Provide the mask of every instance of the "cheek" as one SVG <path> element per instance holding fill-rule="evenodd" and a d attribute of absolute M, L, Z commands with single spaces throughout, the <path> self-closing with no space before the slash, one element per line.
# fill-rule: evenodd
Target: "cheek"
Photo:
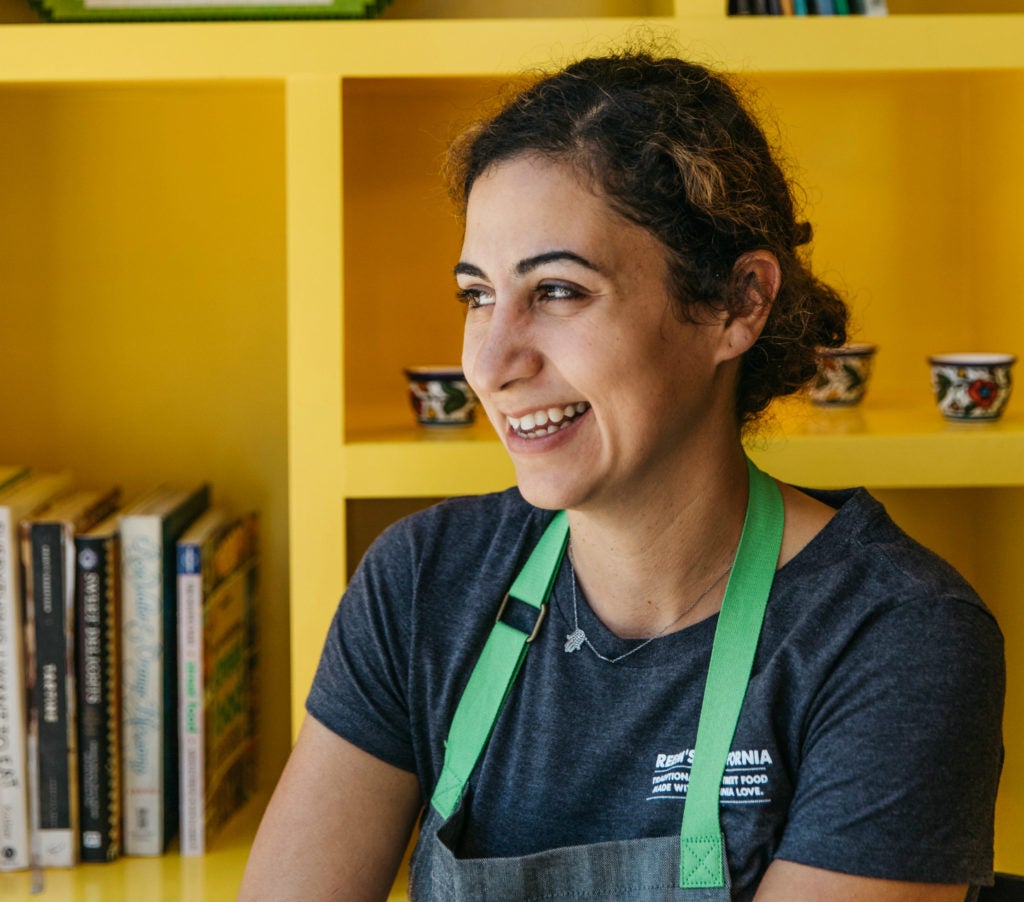
<path fill-rule="evenodd" d="M 468 324 L 464 327 L 461 358 L 461 365 L 466 379 L 475 392 L 478 390 L 475 378 L 475 362 L 479 345 L 473 333 Z"/>

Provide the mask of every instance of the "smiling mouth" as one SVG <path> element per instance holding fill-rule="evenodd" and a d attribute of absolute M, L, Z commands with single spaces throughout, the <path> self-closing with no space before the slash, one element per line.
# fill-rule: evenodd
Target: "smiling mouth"
<path fill-rule="evenodd" d="M 553 407 L 541 409 L 517 418 L 509 416 L 506 419 L 512 431 L 518 436 L 524 438 L 537 438 L 551 434 L 567 427 L 576 419 L 590 408 L 589 402 L 576 402 L 558 407 Z"/>

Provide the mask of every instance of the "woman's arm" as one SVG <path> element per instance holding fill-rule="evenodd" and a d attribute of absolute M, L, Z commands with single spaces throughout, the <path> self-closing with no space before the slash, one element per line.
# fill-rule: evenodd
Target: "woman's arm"
<path fill-rule="evenodd" d="M 357 902 L 386 899 L 421 805 L 417 776 L 389 765 L 344 740 L 307 715 L 288 762 L 267 809 L 252 848 L 239 895 L 239 902 L 290 902 L 316 902 L 340 899 Z"/>
<path fill-rule="evenodd" d="M 967 892 L 967 885 L 914 883 L 861 877 L 821 869 L 777 859 L 769 866 L 755 897 L 755 902 L 819 902 L 826 899 L 830 902 L 963 902 Z"/>

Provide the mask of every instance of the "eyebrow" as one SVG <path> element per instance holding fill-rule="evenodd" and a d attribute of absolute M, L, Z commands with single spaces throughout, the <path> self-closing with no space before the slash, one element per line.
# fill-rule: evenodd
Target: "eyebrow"
<path fill-rule="evenodd" d="M 565 261 L 574 263 L 592 271 L 600 273 L 601 269 L 597 264 L 573 252 L 565 250 L 555 250 L 523 259 L 516 264 L 515 271 L 517 275 L 522 276 L 547 263 L 558 261 Z M 454 275 L 464 275 L 479 278 L 486 278 L 486 274 L 478 267 L 473 264 L 460 261 L 454 268 Z"/>

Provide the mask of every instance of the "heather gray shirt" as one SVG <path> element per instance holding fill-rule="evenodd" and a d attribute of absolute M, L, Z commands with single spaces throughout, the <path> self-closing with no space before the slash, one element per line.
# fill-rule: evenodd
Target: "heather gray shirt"
<path fill-rule="evenodd" d="M 829 526 L 777 573 L 721 793 L 721 812 L 735 899 L 750 899 L 773 857 L 860 875 L 914 881 L 983 883 L 991 879 L 994 802 L 1002 756 L 1003 646 L 998 626 L 971 588 L 951 567 L 898 530 L 877 501 L 859 491 L 811 494 L 839 509 Z M 678 833 L 704 684 L 717 616 L 656 640 L 615 666 L 584 649 L 570 655 L 562 649 L 574 621 L 568 565 L 563 562 L 551 599 L 551 612 L 514 686 L 469 789 L 469 824 L 460 853 L 465 856 L 515 856 L 566 845 Z M 307 705 L 314 718 L 380 759 L 417 774 L 427 804 L 441 767 L 449 722 L 502 598 L 551 516 L 509 492 L 453 500 L 399 522 L 379 538 L 360 566 L 334 618 Z M 579 622 L 599 651 L 610 659 L 637 645 L 606 630 L 580 596 Z"/>

